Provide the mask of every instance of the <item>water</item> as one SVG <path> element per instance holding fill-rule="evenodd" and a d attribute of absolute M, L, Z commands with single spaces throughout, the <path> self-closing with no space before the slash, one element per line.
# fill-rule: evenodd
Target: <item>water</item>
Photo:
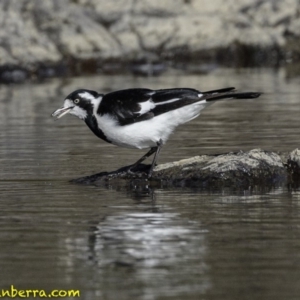
<path fill-rule="evenodd" d="M 263 91 L 264 95 L 255 100 L 221 102 L 207 109 L 201 117 L 180 128 L 162 151 L 159 161 L 166 162 L 201 154 L 209 154 L 257 148 L 278 151 L 290 151 L 299 146 L 299 99 L 300 91 L 299 78 L 287 79 L 283 70 L 232 70 L 220 69 L 208 75 L 185 75 L 171 74 L 156 78 L 136 78 L 129 76 L 103 76 L 52 81 L 47 83 L 5 86 L 0 86 L 0 139 L 0 290 L 13 284 L 18 289 L 80 289 L 82 299 L 299 299 L 300 290 L 300 192 L 286 187 L 251 187 L 244 191 L 232 189 L 200 191 L 185 189 L 152 189 L 147 192 L 136 190 L 129 191 L 112 185 L 107 188 L 69 184 L 71 179 L 130 164 L 145 152 L 118 148 L 98 140 L 80 120 L 67 116 L 56 122 L 49 115 L 62 104 L 62 99 L 72 90 L 81 87 L 105 91 L 133 87 L 163 88 L 168 87 L 186 87 L 212 89 L 234 85 L 241 90 Z"/>

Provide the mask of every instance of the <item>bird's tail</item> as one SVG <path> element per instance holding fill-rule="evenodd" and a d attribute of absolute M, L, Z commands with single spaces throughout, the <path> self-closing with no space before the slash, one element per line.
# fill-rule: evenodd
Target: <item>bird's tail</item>
<path fill-rule="evenodd" d="M 203 93 L 205 96 L 207 102 L 220 100 L 223 99 L 251 99 L 259 97 L 261 94 L 262 93 L 254 92 L 236 92 L 234 87 L 228 87 L 230 88 L 226 88 L 217 90 L 208 91 Z"/>

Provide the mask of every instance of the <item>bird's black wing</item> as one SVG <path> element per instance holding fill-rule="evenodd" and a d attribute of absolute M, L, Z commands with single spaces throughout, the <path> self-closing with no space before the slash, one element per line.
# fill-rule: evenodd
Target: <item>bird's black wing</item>
<path fill-rule="evenodd" d="M 155 104 L 155 106 L 152 110 L 155 116 L 183 107 L 202 100 L 202 93 L 198 90 L 187 88 L 175 88 L 173 89 L 169 89 L 157 90 L 153 96 L 152 95 L 152 100 Z"/>
<path fill-rule="evenodd" d="M 157 115 L 188 105 L 200 100 L 199 95 L 199 91 L 193 89 L 183 88 L 176 88 L 174 89 L 151 90 L 149 89 L 130 89 L 118 91 L 106 94 L 104 96 L 98 109 L 98 114 L 103 115 L 108 114 L 115 118 L 119 123 L 121 125 L 126 125 L 150 119 Z"/>
<path fill-rule="evenodd" d="M 139 112 L 141 108 L 140 104 L 149 100 L 153 91 L 149 89 L 127 89 L 109 93 L 104 95 L 99 106 L 97 113 L 101 115 L 109 114 L 114 118 L 122 125 L 134 123 L 135 118 L 140 116 Z"/>

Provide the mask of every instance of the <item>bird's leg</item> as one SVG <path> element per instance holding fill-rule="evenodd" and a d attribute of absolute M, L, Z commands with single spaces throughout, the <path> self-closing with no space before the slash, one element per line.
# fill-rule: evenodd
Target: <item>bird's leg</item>
<path fill-rule="evenodd" d="M 152 147 L 145 155 L 140 158 L 137 162 L 130 166 L 128 170 L 127 171 L 127 172 L 131 172 L 131 170 L 135 168 L 137 166 L 147 158 L 153 154 L 155 152 L 156 152 L 158 147 Z"/>
<path fill-rule="evenodd" d="M 148 174 L 148 177 L 149 179 L 152 175 L 154 167 L 155 167 L 156 161 L 158 157 L 158 156 L 163 144 L 161 138 L 158 143 L 157 141 L 157 147 L 153 148 L 150 149 L 154 149 L 156 150 L 152 163 L 151 167 Z"/>
<path fill-rule="evenodd" d="M 162 147 L 162 140 L 160 139 L 158 143 L 157 141 L 157 146 L 155 147 L 153 147 L 143 156 L 135 163 L 128 168 L 127 171 L 128 172 L 130 173 L 131 171 L 147 158 L 150 156 L 154 153 L 155 153 L 154 160 L 153 158 L 152 164 L 148 173 L 148 177 L 149 179 L 152 175 L 154 167 L 155 167 L 156 161 L 158 157 L 160 151 Z"/>

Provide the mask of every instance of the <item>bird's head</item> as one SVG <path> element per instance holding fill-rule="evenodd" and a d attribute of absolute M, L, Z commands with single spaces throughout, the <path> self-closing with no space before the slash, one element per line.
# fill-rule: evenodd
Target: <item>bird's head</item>
<path fill-rule="evenodd" d="M 68 113 L 77 117 L 83 120 L 87 118 L 88 116 L 93 114 L 94 107 L 97 108 L 103 96 L 95 91 L 80 89 L 75 91 L 70 94 L 65 98 L 63 107 L 58 109 L 51 114 L 58 119 L 67 114 Z"/>

